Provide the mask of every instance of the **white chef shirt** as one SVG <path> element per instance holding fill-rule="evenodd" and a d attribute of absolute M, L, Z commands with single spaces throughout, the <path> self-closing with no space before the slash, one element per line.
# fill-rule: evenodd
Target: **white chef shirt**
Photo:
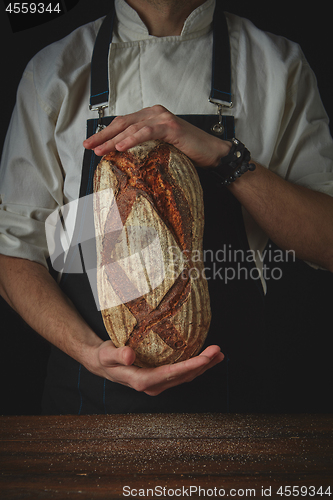
<path fill-rule="evenodd" d="M 102 18 L 79 28 L 65 38 L 43 49 L 28 64 L 18 89 L 17 100 L 6 139 L 2 159 L 0 177 L 0 253 L 28 259 L 45 265 L 48 252 L 45 235 L 44 220 L 56 208 L 78 198 L 84 149 L 82 143 L 85 138 L 86 120 L 97 115 L 88 109 L 90 93 L 90 63 L 95 40 Z M 227 13 L 231 50 L 233 108 L 224 112 L 235 116 L 236 136 L 251 150 L 252 158 L 287 180 L 333 195 L 333 145 L 328 126 L 328 120 L 317 89 L 316 80 L 298 45 L 283 38 L 258 30 L 250 21 Z M 115 0 L 117 19 L 109 55 L 109 82 L 110 90 L 108 116 L 130 113 L 155 104 L 161 104 L 176 114 L 214 114 L 217 107 L 208 101 L 211 85 L 212 43 L 212 22 L 215 0 L 208 0 L 187 18 L 180 36 L 160 37 L 150 36 L 139 16 L 124 0 Z M 258 257 L 267 243 L 267 236 L 244 209 L 244 217 L 250 247 Z M 260 257 L 256 265 L 261 266 Z"/>

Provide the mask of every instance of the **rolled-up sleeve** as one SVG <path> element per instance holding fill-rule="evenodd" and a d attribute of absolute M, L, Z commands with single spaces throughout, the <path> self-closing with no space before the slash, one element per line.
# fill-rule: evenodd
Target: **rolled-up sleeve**
<path fill-rule="evenodd" d="M 0 182 L 0 254 L 29 259 L 45 265 L 48 254 L 44 222 L 47 217 L 58 205 L 62 204 L 63 172 L 57 152 L 54 137 L 56 118 L 55 111 L 42 101 L 36 90 L 34 82 L 33 59 L 26 68 L 18 89 L 16 102 L 6 138 L 1 163 Z"/>
<path fill-rule="evenodd" d="M 276 146 L 270 168 L 278 172 L 284 172 L 284 177 L 292 182 L 333 196 L 333 142 L 329 128 L 329 120 L 325 110 L 318 90 L 316 78 L 312 70 L 309 66 L 300 48 L 298 64 L 291 68 L 285 103 Z"/>

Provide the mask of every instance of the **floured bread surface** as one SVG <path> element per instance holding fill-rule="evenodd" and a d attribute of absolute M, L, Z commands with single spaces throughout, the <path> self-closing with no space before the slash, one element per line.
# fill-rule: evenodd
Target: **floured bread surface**
<path fill-rule="evenodd" d="M 190 358 L 199 352 L 205 340 L 209 328 L 211 316 L 208 289 L 203 267 L 202 245 L 204 218 L 202 189 L 195 169 L 189 159 L 173 146 L 159 141 L 149 141 L 124 152 L 112 152 L 102 158 L 94 174 L 94 208 L 97 257 L 97 288 L 100 307 L 105 327 L 112 341 L 117 347 L 128 345 L 136 351 L 135 365 L 149 367 L 172 363 Z"/>

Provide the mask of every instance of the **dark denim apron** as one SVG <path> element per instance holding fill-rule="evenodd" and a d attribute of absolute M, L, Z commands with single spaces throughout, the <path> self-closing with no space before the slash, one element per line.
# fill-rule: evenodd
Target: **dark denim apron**
<path fill-rule="evenodd" d="M 49 363 L 43 403 L 43 413 L 56 414 L 124 413 L 131 412 L 220 412 L 251 411 L 257 408 L 258 398 L 263 397 L 261 388 L 264 353 L 264 299 L 262 287 L 253 263 L 243 257 L 249 250 L 240 204 L 227 189 L 220 186 L 215 176 L 199 167 L 198 172 L 203 189 L 205 217 L 204 243 L 206 276 L 208 281 L 212 313 L 212 321 L 205 346 L 218 344 L 225 355 L 224 361 L 193 381 L 167 390 L 158 396 L 152 397 L 93 375 L 80 364 L 53 346 Z M 95 45 L 92 61 L 92 92 L 90 106 L 94 111 L 99 109 L 99 118 L 87 120 L 87 137 L 95 133 L 98 126 L 107 126 L 114 116 L 103 116 L 103 103 L 108 102 L 108 53 L 113 33 L 114 7 L 102 24 Z M 219 1 L 216 4 L 213 26 L 214 32 L 211 101 L 218 105 L 231 106 L 230 80 L 230 53 L 227 23 Z M 100 312 L 96 308 L 87 273 L 75 273 L 68 267 L 62 277 L 60 286 L 73 302 L 82 316 L 101 339 L 109 340 Z M 222 107 L 218 106 L 218 113 L 213 115 L 187 115 L 181 117 L 196 126 L 225 140 L 235 137 L 233 116 L 222 116 Z M 86 150 L 83 161 L 80 197 L 85 197 L 92 192 L 92 182 L 94 171 L 100 159 L 91 151 Z M 80 255 L 80 228 L 74 234 L 74 252 Z M 89 213 L 80 214 L 80 225 L 89 223 Z"/>

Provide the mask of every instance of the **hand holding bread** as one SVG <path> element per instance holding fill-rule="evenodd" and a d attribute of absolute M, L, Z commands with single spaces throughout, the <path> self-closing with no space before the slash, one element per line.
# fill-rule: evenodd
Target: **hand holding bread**
<path fill-rule="evenodd" d="M 141 143 L 152 140 L 160 140 L 174 146 L 186 155 L 198 167 L 206 167 L 217 166 L 221 157 L 225 156 L 229 153 L 231 146 L 230 141 L 225 141 L 205 132 L 173 114 L 161 105 L 157 105 L 126 115 L 117 117 L 104 129 L 85 140 L 83 144 L 86 149 L 93 149 L 97 156 L 102 156 L 112 151 L 125 151 Z"/>

